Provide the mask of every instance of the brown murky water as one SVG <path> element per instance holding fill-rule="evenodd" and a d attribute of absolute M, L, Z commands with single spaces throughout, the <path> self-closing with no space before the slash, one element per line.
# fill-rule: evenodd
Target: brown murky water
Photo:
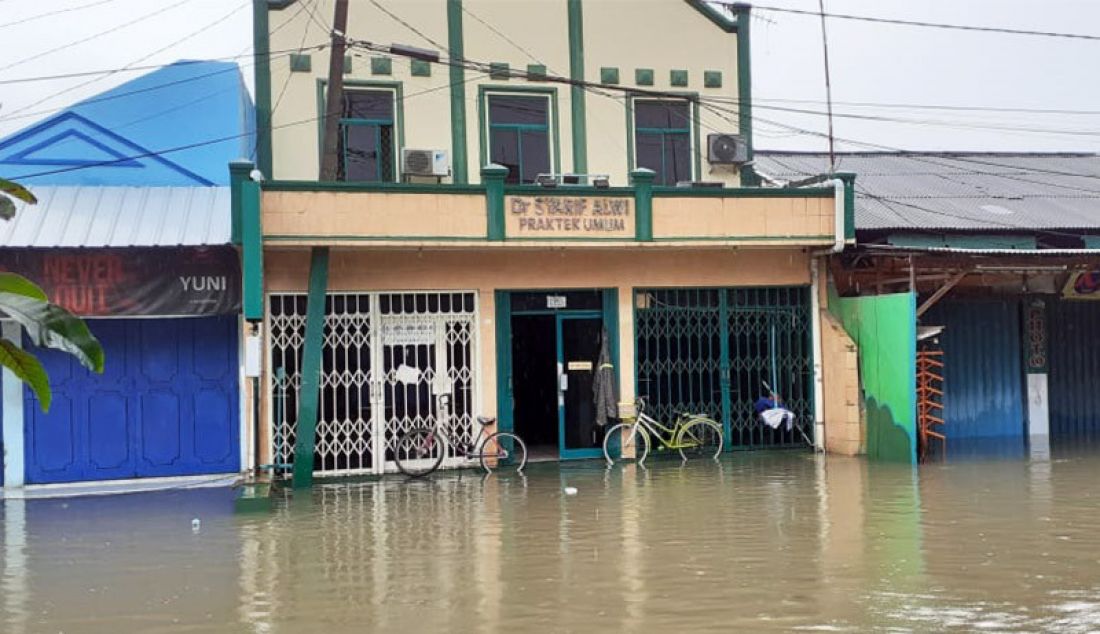
<path fill-rule="evenodd" d="M 533 466 L 527 478 L 450 473 L 425 482 L 386 481 L 325 485 L 282 505 L 271 515 L 233 517 L 231 495 L 225 490 L 195 490 L 94 499 L 5 503 L 3 510 L 0 592 L 0 632 L 30 632 L 622 632 L 763 630 L 900 631 L 974 630 L 1083 632 L 1100 630 L 1100 512 L 1097 489 L 1100 460 L 1096 454 L 1042 461 L 978 461 L 925 467 L 918 473 L 906 468 L 787 452 L 733 455 L 719 463 L 654 462 L 649 469 L 603 469 L 596 463 Z"/>

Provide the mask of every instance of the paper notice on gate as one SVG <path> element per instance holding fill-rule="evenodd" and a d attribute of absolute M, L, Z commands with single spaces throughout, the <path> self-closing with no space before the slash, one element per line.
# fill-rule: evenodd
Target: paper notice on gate
<path fill-rule="evenodd" d="M 396 381 L 405 384 L 416 384 L 420 382 L 421 374 L 420 370 L 414 367 L 403 364 L 397 368 L 395 375 Z"/>

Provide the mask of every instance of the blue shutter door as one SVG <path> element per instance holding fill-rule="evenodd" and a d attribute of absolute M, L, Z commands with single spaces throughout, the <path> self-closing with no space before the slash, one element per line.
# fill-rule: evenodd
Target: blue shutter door
<path fill-rule="evenodd" d="M 944 356 L 944 416 L 950 456 L 953 439 L 1002 439 L 1022 449 L 1025 426 L 1022 357 L 1019 304 L 1016 300 L 942 301 L 920 320 L 923 325 L 945 325 L 941 339 Z"/>
<path fill-rule="evenodd" d="M 1050 433 L 1052 441 L 1094 441 L 1100 438 L 1100 338 L 1096 337 L 1097 327 L 1100 322 L 1100 303 L 1085 301 L 1058 301 L 1048 304 Z"/>
<path fill-rule="evenodd" d="M 183 319 L 93 320 L 88 323 L 105 348 L 107 368 L 101 377 L 88 372 L 66 354 L 42 350 L 42 359 L 53 384 L 54 400 L 50 412 L 44 414 L 27 391 L 25 408 L 27 483 L 45 483 L 234 472 L 239 470 L 239 423 L 237 322 L 234 316 Z"/>

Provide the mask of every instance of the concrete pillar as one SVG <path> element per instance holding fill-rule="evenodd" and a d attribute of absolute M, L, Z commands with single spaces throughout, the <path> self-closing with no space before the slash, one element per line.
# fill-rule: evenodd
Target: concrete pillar
<path fill-rule="evenodd" d="M 633 289 L 629 287 L 619 287 L 618 292 L 618 311 L 620 344 L 619 349 L 619 383 L 620 398 L 619 409 L 621 417 L 634 417 L 634 404 L 636 397 L 635 355 L 634 296 Z"/>
<path fill-rule="evenodd" d="M 1050 458 L 1050 436 L 1048 385 L 1048 338 L 1047 334 L 1046 305 L 1042 299 L 1032 299 L 1025 307 L 1025 351 L 1028 422 L 1027 431 L 1031 455 L 1035 458 Z"/>

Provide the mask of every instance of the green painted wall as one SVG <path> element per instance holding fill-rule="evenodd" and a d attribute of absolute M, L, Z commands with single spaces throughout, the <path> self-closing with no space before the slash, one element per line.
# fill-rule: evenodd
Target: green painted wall
<path fill-rule="evenodd" d="M 867 417 L 867 456 L 873 460 L 916 463 L 916 296 L 912 293 L 897 294 L 848 298 L 832 298 L 831 308 L 841 320 L 846 330 L 858 347 L 861 390 Z"/>

